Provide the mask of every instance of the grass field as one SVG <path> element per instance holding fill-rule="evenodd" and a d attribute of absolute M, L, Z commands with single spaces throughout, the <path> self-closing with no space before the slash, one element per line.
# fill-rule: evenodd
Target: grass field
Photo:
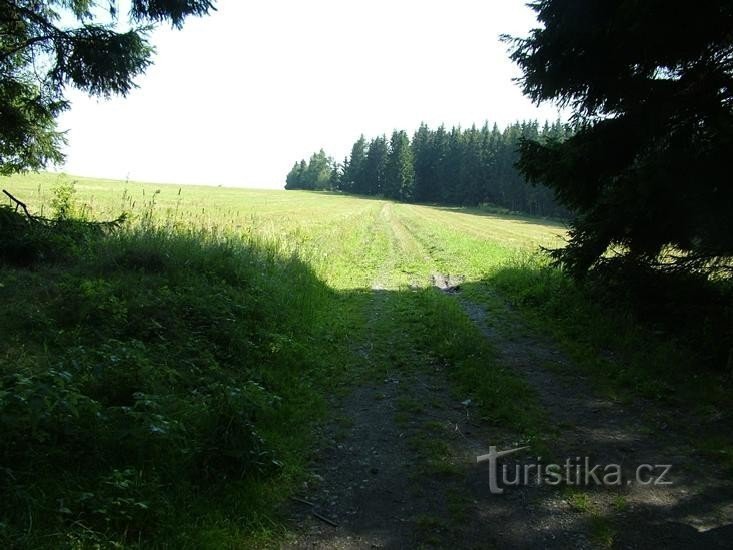
<path fill-rule="evenodd" d="M 132 215 L 127 227 L 55 263 L 0 268 L 0 296 L 8 313 L 0 323 L 5 345 L 0 365 L 5 381 L 3 411 L 19 438 L 4 449 L 6 489 L 13 492 L 0 517 L 0 539 L 12 545 L 84 546 L 112 544 L 203 548 L 267 546 L 289 538 L 282 505 L 310 476 L 311 449 L 318 447 L 316 424 L 334 418 L 333 396 L 347 396 L 357 387 L 436 365 L 444 367 L 447 394 L 475 402 L 482 420 L 551 453 L 548 437 L 555 429 L 536 391 L 522 375 L 501 362 L 496 348 L 466 312 L 466 302 L 482 307 L 490 330 L 511 341 L 520 332 L 555 343 L 573 366 L 545 365 L 588 378 L 596 391 L 613 400 L 653 399 L 711 417 L 729 407 L 730 397 L 715 376 L 690 378 L 696 359 L 694 352 L 632 321 L 622 312 L 596 302 L 549 264 L 537 248 L 562 246 L 565 229 L 561 223 L 484 211 L 409 204 L 324 193 L 145 184 L 40 174 L 3 178 L 2 185 L 37 213 L 51 215 L 55 186 L 75 180 L 75 213 L 98 220 L 115 218 L 124 210 Z M 48 372 L 61 374 L 44 385 L 59 390 L 46 396 L 28 389 L 27 400 L 45 404 L 29 416 L 9 395 L 20 387 L 33 389 Z M 730 461 L 730 443 L 702 432 L 692 437 L 717 460 Z M 422 444 L 418 432 L 414 450 L 434 466 L 443 452 Z M 416 396 L 402 395 L 400 415 L 422 411 Z M 73 429 L 82 420 L 90 432 L 112 432 L 94 442 Z M 122 361 L 130 376 L 110 367 L 96 380 L 97 367 Z M 603 523 L 598 535 L 607 538 L 612 530 Z M 23 438 L 23 429 L 35 434 L 32 444 Z M 157 440 L 144 428 L 154 421 Z M 238 473 L 236 461 L 254 465 Z M 221 432 L 220 425 L 238 426 L 242 429 Z M 18 466 L 19 456 L 28 457 L 30 466 Z M 66 410 L 58 404 L 66 399 L 76 404 Z M 193 394 L 209 400 L 203 409 Z M 191 380 L 206 379 L 206 390 Z M 249 388 L 234 400 L 233 390 Z M 151 449 L 137 454 L 135 444 Z M 111 395 L 121 386 L 125 395 Z"/>
<path fill-rule="evenodd" d="M 219 187 L 166 185 L 75 177 L 62 174 L 43 173 L 5 178 L 3 184 L 31 207 L 34 212 L 43 215 L 50 205 L 54 187 L 62 182 L 74 182 L 80 209 L 87 210 L 97 219 L 113 218 L 126 210 L 141 218 L 152 208 L 156 224 L 183 223 L 196 228 L 215 227 L 220 230 L 270 232 L 280 235 L 291 235 L 300 232 L 315 237 L 322 230 L 348 219 L 354 220 L 389 202 L 366 198 L 356 198 L 336 193 L 321 192 L 257 190 Z M 480 240 L 503 245 L 509 249 L 561 245 L 565 229 L 561 223 L 521 216 L 494 215 L 487 211 L 442 207 L 405 206 L 399 217 L 407 215 L 414 224 L 447 225 L 456 232 Z"/>

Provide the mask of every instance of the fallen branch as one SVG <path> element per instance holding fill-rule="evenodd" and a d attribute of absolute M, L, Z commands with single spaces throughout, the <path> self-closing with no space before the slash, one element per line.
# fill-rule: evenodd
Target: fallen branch
<path fill-rule="evenodd" d="M 312 515 L 317 518 L 326 523 L 334 527 L 338 527 L 338 524 L 334 521 L 322 515 L 316 511 L 312 509 Z"/>
<path fill-rule="evenodd" d="M 36 218 L 30 214 L 26 204 L 15 197 L 11 193 L 4 189 L 2 191 L 5 195 L 9 197 L 11 201 L 15 203 L 15 210 L 17 213 L 18 207 L 22 208 L 24 212 L 27 217 L 31 222 L 36 221 Z"/>
<path fill-rule="evenodd" d="M 127 214 L 123 213 L 117 218 L 113 220 L 99 221 L 88 221 L 66 220 L 51 219 L 40 216 L 36 216 L 31 214 L 26 204 L 17 198 L 8 191 L 4 189 L 2 191 L 11 201 L 15 203 L 15 211 L 21 208 L 30 222 L 37 222 L 45 226 L 57 226 L 65 222 L 78 223 L 90 228 L 98 230 L 115 229 L 121 226 L 127 219 Z"/>
<path fill-rule="evenodd" d="M 337 523 L 331 519 L 321 514 L 314 509 L 312 509 L 311 512 L 313 516 L 326 523 L 334 527 L 338 527 Z M 312 508 L 315 506 L 313 502 L 294 496 L 290 496 L 290 500 L 304 504 Z"/>
<path fill-rule="evenodd" d="M 314 505 L 313 503 L 308 501 L 304 499 L 298 498 L 300 497 L 290 496 L 291 500 L 313 507 Z"/>

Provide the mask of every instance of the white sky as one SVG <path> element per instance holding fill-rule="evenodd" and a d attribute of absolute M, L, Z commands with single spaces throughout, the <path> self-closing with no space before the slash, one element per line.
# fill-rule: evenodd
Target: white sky
<path fill-rule="evenodd" d="M 518 119 L 555 120 L 559 112 L 551 105 L 535 108 L 511 79 L 519 74 L 498 38 L 501 33 L 524 36 L 537 22 L 524 0 L 375 0 L 365 1 L 342 0 L 218 0 L 218 11 L 209 17 L 189 19 L 181 32 L 161 27 L 151 36 L 158 52 L 147 74 L 138 79 L 139 88 L 126 97 L 100 101 L 72 91 L 73 108 L 60 119 L 60 128 L 69 130 L 66 165 L 60 168 L 70 174 L 163 182 L 217 184 L 280 188 L 292 163 L 321 148 L 340 161 L 361 132 L 370 137 L 399 128 L 412 133 L 423 120 L 435 128 L 438 124 L 471 126 L 488 120 L 501 126 Z"/>

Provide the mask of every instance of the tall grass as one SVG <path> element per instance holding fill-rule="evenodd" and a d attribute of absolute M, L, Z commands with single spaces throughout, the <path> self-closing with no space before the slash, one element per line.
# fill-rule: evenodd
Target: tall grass
<path fill-rule="evenodd" d="M 136 225 L 112 235 L 91 238 L 52 261 L 35 260 L 29 268 L 6 265 L 0 269 L 0 296 L 5 314 L 0 319 L 3 346 L 0 358 L 0 424 L 2 428 L 0 482 L 4 497 L 0 503 L 0 540 L 6 547 L 110 544 L 165 540 L 196 546 L 197 529 L 182 528 L 181 516 L 199 510 L 208 499 L 218 503 L 235 493 L 249 508 L 240 527 L 251 535 L 257 527 L 246 524 L 265 513 L 277 499 L 265 489 L 271 479 L 295 479 L 304 460 L 296 454 L 307 446 L 307 425 L 322 411 L 322 392 L 314 390 L 314 380 L 327 376 L 328 364 L 313 348 L 322 313 L 333 295 L 307 265 L 273 235 L 224 232 L 179 224 L 148 224 L 144 215 Z"/>

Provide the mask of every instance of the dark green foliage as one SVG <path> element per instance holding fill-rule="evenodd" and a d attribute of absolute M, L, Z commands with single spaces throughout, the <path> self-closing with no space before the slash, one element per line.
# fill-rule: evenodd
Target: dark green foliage
<path fill-rule="evenodd" d="M 0 320 L 4 351 L 0 355 L 0 482 L 0 540 L 6 545 L 24 545 L 25 537 L 61 533 L 94 534 L 92 541 L 143 541 L 171 517 L 170 502 L 187 492 L 210 491 L 244 479 L 266 477 L 280 470 L 279 454 L 287 451 L 268 438 L 268 426 L 292 414 L 290 407 L 313 396 L 299 377 L 314 364 L 303 345 L 323 287 L 303 264 L 294 259 L 282 259 L 266 248 L 250 248 L 231 239 L 225 243 L 202 239 L 200 232 L 189 236 L 152 230 L 123 232 L 78 242 L 64 254 L 62 263 L 38 262 L 31 270 L 2 267 L 0 296 L 5 311 Z M 0 213 L 3 227 L 23 228 L 29 224 L 4 208 Z M 26 534 L 31 511 L 35 531 Z M 299 297 L 292 297 L 293 284 L 298 286 Z M 43 543 L 55 547 L 53 535 Z"/>
<path fill-rule="evenodd" d="M 405 131 L 395 131 L 389 143 L 383 135 L 367 143 L 362 135 L 354 144 L 350 157 L 345 160 L 342 173 L 331 179 L 339 184 L 330 188 L 365 195 L 382 195 L 396 200 L 426 202 L 471 206 L 490 204 L 533 215 L 563 217 L 568 216 L 568 211 L 557 204 L 553 192 L 544 185 L 527 185 L 525 178 L 516 168 L 520 141 L 525 138 L 561 142 L 573 132 L 568 125 L 557 122 L 540 128 L 535 121 L 511 124 L 502 133 L 496 125 L 464 130 L 453 128 L 448 132 L 442 125 L 435 131 L 423 123 L 415 134 L 411 143 Z M 312 188 L 300 179 L 306 171 L 305 162 L 295 164 L 288 176 L 286 188 Z"/>
<path fill-rule="evenodd" d="M 41 1 L 3 0 L 0 4 L 0 121 L 0 174 L 9 174 L 28 169 L 41 169 L 49 162 L 59 162 L 64 159 L 60 149 L 64 142 L 64 134 L 56 130 L 55 118 L 69 106 L 64 96 L 65 86 L 72 86 L 93 95 L 108 96 L 115 94 L 126 95 L 134 86 L 134 78 L 143 72 L 149 64 L 153 50 L 148 41 L 149 24 L 167 21 L 180 29 L 186 16 L 206 14 L 214 8 L 210 0 L 133 0 L 128 18 L 134 27 L 124 32 L 115 31 L 110 23 L 118 22 L 118 0 L 103 2 L 91 0 L 45 0 Z M 107 11 L 108 21 L 102 16 Z"/>
<path fill-rule="evenodd" d="M 328 188 L 332 190 L 336 190 L 341 189 L 342 185 L 342 181 L 344 168 L 344 165 L 340 165 L 337 163 L 332 163 L 331 171 L 329 175 L 329 179 Z"/>
<path fill-rule="evenodd" d="M 29 223 L 24 215 L 14 211 L 14 209 L 3 204 L 0 208 L 0 257 L 2 261 L 21 265 L 31 263 L 40 252 L 40 246 L 36 245 L 32 234 L 28 230 Z"/>
<path fill-rule="evenodd" d="M 365 188 L 364 179 L 365 175 L 366 147 L 366 142 L 362 134 L 354 144 L 350 156 L 345 160 L 342 174 L 340 189 L 347 192 L 356 192 L 356 190 Z"/>
<path fill-rule="evenodd" d="M 307 164 L 304 159 L 294 165 L 286 179 L 286 189 L 328 190 L 333 188 L 334 182 L 339 182 L 339 166 L 321 149 L 318 153 L 314 153 Z"/>
<path fill-rule="evenodd" d="M 330 188 L 331 178 L 331 173 L 333 169 L 334 162 L 331 158 L 327 157 L 324 151 L 320 150 L 311 157 L 304 175 L 305 188 L 322 189 L 326 189 Z"/>
<path fill-rule="evenodd" d="M 5 205 L 0 205 L 0 265 L 28 266 L 40 261 L 57 261 L 73 255 L 92 241 L 109 232 L 120 228 L 128 217 L 125 213 L 116 220 L 105 222 L 98 222 L 85 219 L 84 212 L 79 210 L 74 200 L 74 182 L 62 182 L 54 188 L 50 206 L 53 212 L 53 218 L 45 218 L 23 211 L 19 205 L 15 208 Z"/>
<path fill-rule="evenodd" d="M 5 264 L 19 266 L 28 266 L 39 261 L 49 261 L 61 259 L 71 254 L 88 241 L 97 237 L 100 233 L 98 226 L 87 224 L 81 221 L 60 219 L 31 221 L 24 215 L 5 205 L 0 205 L 0 265 Z"/>
<path fill-rule="evenodd" d="M 634 265 L 622 258 L 615 269 L 604 272 L 591 271 L 582 285 L 566 272 L 548 264 L 543 254 L 503 267 L 490 276 L 486 282 L 506 295 L 540 334 L 552 335 L 574 362 L 568 371 L 577 376 L 577 367 L 593 374 L 595 380 L 618 399 L 628 399 L 636 394 L 673 403 L 679 408 L 704 417 L 714 407 L 724 411 L 730 408 L 730 346 L 733 341 L 733 308 L 720 307 L 733 299 L 733 285 L 708 281 L 701 274 L 663 273 L 642 264 Z M 715 422 L 708 427 L 715 430 Z"/>
<path fill-rule="evenodd" d="M 355 188 L 355 193 L 370 195 L 380 195 L 384 192 L 386 168 L 389 151 L 387 141 L 385 136 L 378 136 L 369 143 L 364 164 L 364 168 L 363 179 L 360 187 Z"/>
<path fill-rule="evenodd" d="M 438 136 L 433 132 L 423 122 L 413 137 L 412 146 L 414 165 L 414 200 L 421 202 L 431 202 L 431 198 L 438 196 L 438 185 L 436 180 L 435 169 L 439 160 L 436 156 L 435 151 L 435 147 Z M 442 133 L 442 125 L 437 131 Z"/>
<path fill-rule="evenodd" d="M 305 179 L 307 171 L 307 165 L 304 159 L 299 162 L 296 162 L 286 178 L 286 182 L 285 189 L 298 189 L 307 188 L 305 184 Z"/>
<path fill-rule="evenodd" d="M 385 169 L 384 196 L 398 200 L 411 200 L 414 189 L 414 175 L 413 156 L 408 136 L 404 131 L 395 131 L 391 137 L 389 153 Z"/>
<path fill-rule="evenodd" d="M 675 341 L 693 348 L 701 364 L 722 370 L 726 368 L 733 338 L 733 286 L 730 281 L 710 281 L 703 273 L 683 271 L 661 272 L 643 262 L 634 262 L 627 258 L 620 257 L 608 260 L 607 269 L 592 273 L 588 279 L 588 286 L 593 295 L 609 304 L 616 301 L 625 305 L 634 315 L 640 326 L 650 326 L 659 333 L 674 336 Z"/>
<path fill-rule="evenodd" d="M 610 248 L 627 257 L 632 264 L 642 263 L 664 269 L 730 270 L 733 251 L 733 187 L 728 183 L 733 142 L 733 4 L 720 0 L 694 5 L 659 1 L 620 3 L 593 1 L 542 0 L 531 4 L 543 26 L 526 38 L 513 40 L 512 58 L 525 73 L 521 80 L 525 93 L 536 101 L 555 101 L 573 108 L 579 131 L 567 141 L 549 140 L 546 144 L 530 139 L 523 143 L 520 167 L 530 180 L 551 186 L 565 205 L 577 212 L 569 246 L 555 255 L 577 275 L 583 275 L 590 268 L 606 264 L 603 256 Z"/>

